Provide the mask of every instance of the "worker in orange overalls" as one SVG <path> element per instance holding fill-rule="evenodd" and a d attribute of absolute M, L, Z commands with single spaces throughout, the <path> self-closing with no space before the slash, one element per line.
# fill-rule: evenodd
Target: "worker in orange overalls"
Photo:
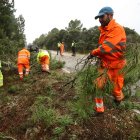
<path fill-rule="evenodd" d="M 100 31 L 99 46 L 98 48 L 91 51 L 89 57 L 88 55 L 88 59 L 92 58 L 93 56 L 97 56 L 99 57 L 101 62 L 98 71 L 99 69 L 99 73 L 103 74 L 106 70 L 109 79 L 110 79 L 113 84 L 113 89 L 112 93 L 115 99 L 114 98 L 115 103 L 119 104 L 123 99 L 124 97 L 122 90 L 124 83 L 124 75 L 121 70 L 123 69 L 126 64 L 126 59 L 125 61 L 124 55 L 126 47 L 126 35 L 123 27 L 117 23 L 115 21 L 113 18 L 113 9 L 110 7 L 105 7 L 100 10 L 98 15 L 94 18 L 100 20 L 98 21 L 102 24 L 101 25 L 99 28 Z M 97 97 L 96 99 L 95 97 L 96 108 L 96 112 L 103 113 L 104 111 L 103 99 Z M 97 88 L 102 89 L 103 89 L 104 86 L 108 78 L 103 75 L 98 78 L 97 78 L 95 82 L 97 83 Z"/>
<path fill-rule="evenodd" d="M 25 76 L 27 76 L 29 74 L 30 66 L 29 62 L 30 58 L 30 52 L 28 51 L 26 47 L 23 48 L 23 49 L 18 52 L 18 62 L 17 60 L 18 72 L 21 80 L 22 80 L 24 75 L 23 72 L 23 68 L 25 68 Z"/>
<path fill-rule="evenodd" d="M 60 55 L 63 56 L 64 50 L 64 42 L 62 42 L 60 46 Z"/>
<path fill-rule="evenodd" d="M 43 72 L 46 72 L 51 73 L 49 71 L 50 57 L 50 56 L 47 50 L 39 49 L 39 51 L 37 57 L 37 62 L 41 64 L 41 67 Z"/>

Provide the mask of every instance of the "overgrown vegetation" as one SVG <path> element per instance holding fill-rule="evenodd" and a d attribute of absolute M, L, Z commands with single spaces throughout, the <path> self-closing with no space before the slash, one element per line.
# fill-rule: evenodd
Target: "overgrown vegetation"
<path fill-rule="evenodd" d="M 1 88 L 2 93 L 0 103 L 1 108 L 0 121 L 0 129 L 2 138 L 9 137 L 17 139 L 57 139 L 89 139 L 93 138 L 98 139 L 113 139 L 111 138 L 119 139 L 123 137 L 124 139 L 133 138 L 139 138 L 139 116 L 132 111 L 132 109 L 139 109 L 140 107 L 136 99 L 138 98 L 131 98 L 122 103 L 118 108 L 115 104 L 114 105 L 111 98 L 105 100 L 107 109 L 103 117 L 95 117 L 91 115 L 94 114 L 93 107 L 94 107 L 93 98 L 97 92 L 96 88 L 93 84 L 93 80 L 100 76 L 97 72 L 96 67 L 92 65 L 88 65 L 79 75 L 76 81 L 76 86 L 72 87 L 69 84 L 65 87 L 62 86 L 72 78 L 73 78 L 73 75 L 63 73 L 59 67 L 54 64 L 50 76 L 46 73 L 41 73 L 40 65 L 37 65 L 36 61 L 34 61 L 34 57 L 31 57 L 32 70 L 29 76 L 23 82 L 19 81 L 19 78 L 15 71 L 7 70 L 4 71 L 5 82 L 9 82 Z M 108 83 L 104 90 L 106 94 L 105 99 L 111 89 L 110 83 Z M 115 134 L 120 133 L 119 137 Z M 57 63 L 59 61 L 53 60 Z"/>
<path fill-rule="evenodd" d="M 17 18 L 15 17 L 14 12 L 15 12 L 14 5 L 14 1 L 9 2 L 9 0 L 1 0 L 0 3 L 0 51 L 0 59 L 7 62 L 9 61 L 14 64 L 16 62 L 15 57 L 16 59 L 17 52 L 21 47 L 25 46 L 25 41 L 26 43 L 24 32 L 25 21 L 22 15 L 21 15 Z M 7 57 L 8 55 L 8 59 Z"/>

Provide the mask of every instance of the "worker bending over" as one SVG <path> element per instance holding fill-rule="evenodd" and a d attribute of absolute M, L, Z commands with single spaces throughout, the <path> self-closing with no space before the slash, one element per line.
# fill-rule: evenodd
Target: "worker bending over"
<path fill-rule="evenodd" d="M 37 57 L 37 62 L 42 65 L 41 66 L 43 72 L 46 72 L 51 73 L 49 71 L 50 57 L 50 56 L 47 50 L 39 49 L 39 51 Z"/>
<path fill-rule="evenodd" d="M 30 58 L 30 53 L 25 46 L 23 49 L 18 52 L 18 60 L 17 61 L 18 71 L 20 79 L 21 80 L 22 80 L 24 76 L 23 70 L 25 67 L 25 76 L 27 76 L 29 74 L 30 66 L 29 62 Z"/>

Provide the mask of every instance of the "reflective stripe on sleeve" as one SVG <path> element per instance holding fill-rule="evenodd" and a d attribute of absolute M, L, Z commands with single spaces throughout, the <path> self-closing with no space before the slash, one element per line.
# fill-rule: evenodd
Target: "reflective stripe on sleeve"
<path fill-rule="evenodd" d="M 101 45 L 100 47 L 100 51 L 105 54 L 110 54 L 118 52 L 122 52 L 125 51 L 125 44 L 127 43 L 123 42 L 120 42 L 116 45 L 118 45 L 122 48 L 120 49 L 116 47 L 115 48 L 115 44 L 114 46 L 111 42 L 105 40 L 103 43 L 107 45 L 107 46 L 111 48 L 111 51 L 107 52 Z"/>
<path fill-rule="evenodd" d="M 110 48 L 114 49 L 116 47 L 110 42 L 105 40 L 103 43 L 109 46 Z"/>
<path fill-rule="evenodd" d="M 28 56 L 26 55 L 19 55 L 18 58 L 28 58 Z"/>
<path fill-rule="evenodd" d="M 96 103 L 96 107 L 98 108 L 102 108 L 103 107 L 103 103 Z"/>
<path fill-rule="evenodd" d="M 122 47 L 126 46 L 126 43 L 124 42 L 120 42 L 116 45 L 118 45 Z"/>

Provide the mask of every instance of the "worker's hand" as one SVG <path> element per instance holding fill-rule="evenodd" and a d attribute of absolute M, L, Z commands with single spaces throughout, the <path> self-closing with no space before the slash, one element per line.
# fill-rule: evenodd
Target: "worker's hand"
<path fill-rule="evenodd" d="M 90 54 L 87 58 L 88 60 L 93 58 L 94 56 Z"/>

